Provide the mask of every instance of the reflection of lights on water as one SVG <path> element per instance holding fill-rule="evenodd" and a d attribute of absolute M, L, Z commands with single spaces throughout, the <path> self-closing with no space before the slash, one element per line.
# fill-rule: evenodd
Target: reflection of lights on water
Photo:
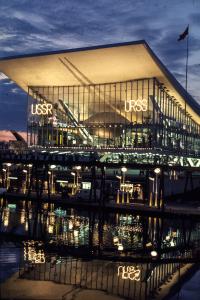
<path fill-rule="evenodd" d="M 48 209 L 48 203 L 44 203 L 43 205 L 43 209 L 46 210 Z"/>
<path fill-rule="evenodd" d="M 170 241 L 170 246 L 173 247 L 175 246 L 175 244 L 173 240 Z"/>
<path fill-rule="evenodd" d="M 58 208 L 54 211 L 56 216 L 61 217 L 65 217 L 67 212 L 65 211 L 67 210 L 63 210 L 60 208 Z"/>
<path fill-rule="evenodd" d="M 36 246 L 35 242 L 33 241 L 26 241 L 28 242 L 24 242 L 24 259 L 25 261 L 29 261 L 33 263 L 45 263 L 45 257 L 44 250 L 42 249 L 36 249 Z M 43 244 L 39 243 L 37 245 L 40 246 Z"/>
<path fill-rule="evenodd" d="M 155 174 L 159 174 L 161 172 L 160 168 L 155 168 L 154 171 Z"/>
<path fill-rule="evenodd" d="M 54 230 L 54 226 L 50 224 L 48 227 L 48 233 L 52 234 Z"/>
<path fill-rule="evenodd" d="M 3 220 L 3 224 L 6 228 L 8 226 L 9 222 L 10 211 L 9 208 L 5 208 L 3 211 L 3 217 L 2 215 Z"/>
<path fill-rule="evenodd" d="M 123 245 L 120 243 L 118 245 L 118 251 L 123 251 L 124 249 Z"/>
<path fill-rule="evenodd" d="M 142 232 L 143 229 L 142 228 L 141 224 L 137 224 L 139 225 L 134 225 L 130 226 L 132 225 L 127 225 L 115 226 L 115 230 L 118 230 L 130 232 Z"/>
<path fill-rule="evenodd" d="M 114 237 L 113 239 L 113 243 L 116 244 L 118 244 L 119 240 L 119 238 L 118 237 Z"/>
<path fill-rule="evenodd" d="M 55 213 L 53 212 L 51 212 L 48 214 L 49 218 L 49 224 L 53 225 L 55 222 Z"/>
<path fill-rule="evenodd" d="M 165 241 L 169 241 L 170 240 L 170 236 L 168 234 L 165 239 L 167 240 Z"/>
<path fill-rule="evenodd" d="M 24 224 L 25 222 L 25 210 L 23 210 L 25 209 L 21 210 L 20 221 L 21 224 Z"/>
<path fill-rule="evenodd" d="M 152 252 L 151 250 L 151 255 L 152 257 L 156 257 L 158 255 L 157 251 L 153 250 Z"/>
<path fill-rule="evenodd" d="M 26 220 L 25 225 L 25 231 L 28 231 L 28 220 Z"/>
<path fill-rule="evenodd" d="M 172 232 L 172 237 L 177 237 L 177 232 L 175 231 Z"/>
<path fill-rule="evenodd" d="M 122 167 L 121 170 L 123 173 L 127 172 L 127 168 L 126 167 Z"/>
<path fill-rule="evenodd" d="M 81 227 L 79 226 L 81 225 L 80 220 L 76 220 L 75 224 L 77 227 Z"/>
<path fill-rule="evenodd" d="M 78 230 L 74 230 L 74 236 L 77 237 L 78 237 L 79 233 Z"/>
<path fill-rule="evenodd" d="M 73 229 L 73 225 L 72 221 L 69 221 L 69 228 L 70 230 Z"/>
<path fill-rule="evenodd" d="M 3 223 L 5 227 L 7 227 L 9 222 L 9 216 L 5 216 L 4 218 L 4 222 Z"/>
<path fill-rule="evenodd" d="M 50 165 L 50 169 L 55 169 L 56 167 L 56 165 Z"/>
<path fill-rule="evenodd" d="M 8 203 L 8 208 L 11 210 L 15 211 L 16 207 L 16 204 L 14 204 L 10 203 L 9 205 Z"/>
<path fill-rule="evenodd" d="M 141 273 L 140 269 L 137 268 L 139 267 L 131 266 L 119 266 L 118 268 L 117 275 L 120 276 L 121 274 L 121 278 L 125 280 L 130 279 L 128 280 L 134 281 L 132 280 L 136 281 L 140 281 L 140 273 Z"/>

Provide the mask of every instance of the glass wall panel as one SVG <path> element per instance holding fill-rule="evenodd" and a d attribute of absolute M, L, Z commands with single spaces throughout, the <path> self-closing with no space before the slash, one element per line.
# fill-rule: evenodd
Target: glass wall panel
<path fill-rule="evenodd" d="M 29 87 L 28 114 L 28 141 L 30 146 L 35 145 L 56 147 L 81 147 L 104 148 L 125 148 L 142 149 L 153 148 L 176 152 L 191 153 L 197 154 L 200 148 L 199 125 L 195 123 L 174 98 L 170 96 L 163 85 L 155 78 L 146 78 L 131 81 L 91 85 L 79 86 L 61 86 Z"/>

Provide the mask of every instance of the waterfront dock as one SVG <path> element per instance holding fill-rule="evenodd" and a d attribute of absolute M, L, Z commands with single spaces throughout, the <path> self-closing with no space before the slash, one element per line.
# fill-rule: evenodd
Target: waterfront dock
<path fill-rule="evenodd" d="M 175 203 L 166 204 L 162 210 L 153 206 L 152 208 L 148 205 L 137 203 L 121 203 L 119 204 L 114 202 L 103 203 L 95 202 L 91 202 L 84 199 L 80 199 L 72 198 L 65 199 L 59 194 L 53 194 L 49 199 L 48 195 L 43 194 L 39 201 L 36 193 L 30 194 L 28 198 L 26 194 L 20 193 L 5 193 L 4 196 L 7 199 L 12 200 L 26 200 L 46 202 L 53 203 L 57 205 L 57 206 L 74 208 L 90 210 L 95 210 L 102 209 L 108 212 L 112 212 L 117 213 L 117 212 L 126 213 L 140 214 L 154 216 L 177 217 L 175 216 L 189 217 L 200 218 L 200 206 L 196 206 L 186 205 Z"/>

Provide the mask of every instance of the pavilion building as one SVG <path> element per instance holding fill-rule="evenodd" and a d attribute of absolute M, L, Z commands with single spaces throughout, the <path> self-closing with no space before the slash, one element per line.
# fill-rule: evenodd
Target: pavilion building
<path fill-rule="evenodd" d="M 28 145 L 32 147 L 39 146 L 49 148 L 55 147 L 62 148 L 85 149 L 113 151 L 124 149 L 129 152 L 152 151 L 187 156 L 198 157 L 200 153 L 200 106 L 187 92 L 167 69 L 144 40 L 124 43 L 58 51 L 9 57 L 0 59 L 0 70 L 26 92 L 28 96 L 27 114 L 27 129 Z"/>

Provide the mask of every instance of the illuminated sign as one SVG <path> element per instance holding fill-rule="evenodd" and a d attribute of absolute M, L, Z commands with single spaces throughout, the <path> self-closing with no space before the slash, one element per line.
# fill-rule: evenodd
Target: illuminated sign
<path fill-rule="evenodd" d="M 53 108 L 52 104 L 32 104 L 31 107 L 31 114 L 34 115 L 52 115 L 52 112 Z"/>
<path fill-rule="evenodd" d="M 82 182 L 82 189 L 90 190 L 91 188 L 91 182 Z"/>
<path fill-rule="evenodd" d="M 139 99 L 135 100 L 125 100 L 125 110 L 126 112 L 130 112 L 134 111 L 136 112 L 147 111 L 147 100 L 145 99 Z"/>
<path fill-rule="evenodd" d="M 126 280 L 128 279 L 134 281 L 132 280 L 139 281 L 140 281 L 140 275 L 141 271 L 136 267 L 132 266 L 120 266 L 118 267 L 118 271 L 117 275 L 120 276 L 121 276 L 122 279 Z"/>

